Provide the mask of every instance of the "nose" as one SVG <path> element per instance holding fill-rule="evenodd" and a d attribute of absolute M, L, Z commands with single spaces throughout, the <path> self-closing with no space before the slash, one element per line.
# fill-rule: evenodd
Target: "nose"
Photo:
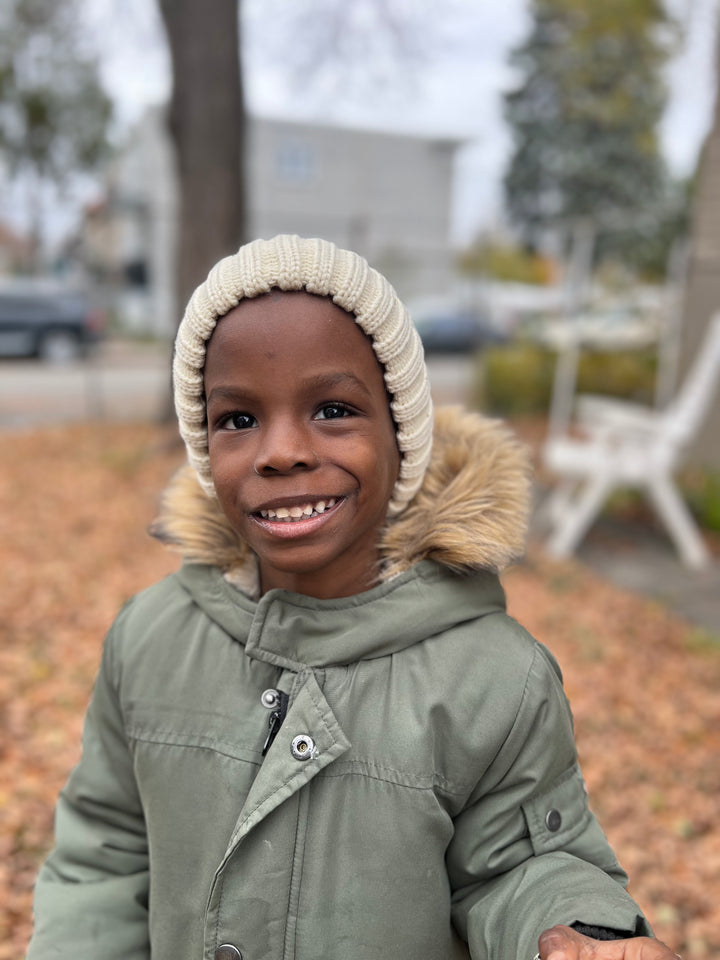
<path fill-rule="evenodd" d="M 260 476 L 287 474 L 294 471 L 314 469 L 319 464 L 319 459 L 314 449 L 309 427 L 295 419 L 283 418 L 275 420 L 261 428 L 254 466 L 255 473 Z"/>

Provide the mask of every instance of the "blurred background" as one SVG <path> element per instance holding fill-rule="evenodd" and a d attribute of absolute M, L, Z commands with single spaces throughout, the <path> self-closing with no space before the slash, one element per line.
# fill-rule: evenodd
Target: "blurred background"
<path fill-rule="evenodd" d="M 461 399 L 502 415 L 546 414 L 555 433 L 569 421 L 576 392 L 603 392 L 662 408 L 674 398 L 703 343 L 713 311 L 720 306 L 720 132 L 718 128 L 718 1 L 714 0 L 507 0 L 501 7 L 476 0 L 357 0 L 349 5 L 336 0 L 217 0 L 210 15 L 190 0 L 5 0 L 0 15 L 0 358 L 35 356 L 58 365 L 85 358 L 106 359 L 117 372 L 89 378 L 16 363 L 2 366 L 0 425 L 26 424 L 35 414 L 17 394 L 25 383 L 48 399 L 53 419 L 167 410 L 162 374 L 153 364 L 152 343 L 162 364 L 186 299 L 212 263 L 247 239 L 283 232 L 322 236 L 359 251 L 389 277 L 410 307 L 430 355 L 446 355 L 436 366 L 438 400 Z M 691 458 L 717 468 L 720 399 L 711 398 L 690 442 Z M 121 413 L 114 401 L 121 365 L 132 396 Z M 556 363 L 571 347 L 584 356 Z"/>
<path fill-rule="evenodd" d="M 87 419 L 172 418 L 166 379 L 170 345 L 183 305 L 214 262 L 248 239 L 285 232 L 324 237 L 360 252 L 389 277 L 409 306 L 426 345 L 437 402 L 460 401 L 504 417 L 535 419 L 523 426 L 536 451 L 539 470 L 537 533 L 556 557 L 583 550 L 604 504 L 631 487 L 624 520 L 649 500 L 663 533 L 625 567 L 604 563 L 629 583 L 658 594 L 676 571 L 647 566 L 668 538 L 680 561 L 679 604 L 687 591 L 686 569 L 709 571 L 712 551 L 696 528 L 720 529 L 720 346 L 711 321 L 720 304 L 719 0 L 508 0 L 501 7 L 475 0 L 297 0 L 217 0 L 210 14 L 191 0 L 5 0 L 0 16 L 0 428 Z M 615 465 L 613 476 L 591 485 L 593 457 Z M 662 462 L 663 480 L 648 488 L 649 462 Z M 565 493 L 544 497 L 560 480 Z M 587 444 L 569 444 L 578 428 Z"/>
<path fill-rule="evenodd" d="M 0 15 L 0 560 L 5 576 L 0 596 L 0 715 L 7 736 L 1 754 L 0 801 L 0 960 L 23 956 L 34 871 L 51 841 L 51 804 L 78 752 L 77 736 L 104 631 L 122 601 L 176 563 L 145 540 L 160 489 L 183 454 L 170 440 L 169 361 L 172 338 L 185 302 L 212 264 L 247 240 L 287 232 L 324 237 L 356 250 L 387 275 L 409 306 L 425 344 L 436 403 L 460 402 L 506 419 L 531 447 L 538 472 L 529 559 L 507 576 L 511 610 L 561 656 L 594 798 L 661 934 L 690 960 L 720 952 L 720 563 L 720 177 L 720 0 L 212 0 L 1 0 Z"/>

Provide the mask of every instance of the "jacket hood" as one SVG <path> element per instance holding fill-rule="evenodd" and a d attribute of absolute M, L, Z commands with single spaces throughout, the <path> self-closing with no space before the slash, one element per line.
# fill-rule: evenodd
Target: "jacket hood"
<path fill-rule="evenodd" d="M 436 410 L 432 454 L 421 488 L 407 508 L 398 517 L 388 520 L 380 537 L 381 582 L 401 574 L 425 559 L 460 573 L 481 570 L 498 572 L 523 553 L 530 505 L 530 468 L 527 450 L 501 422 L 452 406 Z M 192 562 L 217 566 L 236 585 L 252 593 L 256 590 L 256 566 L 253 553 L 228 522 L 217 501 L 204 493 L 193 470 L 186 465 L 175 475 L 164 495 L 159 516 L 150 532 Z"/>

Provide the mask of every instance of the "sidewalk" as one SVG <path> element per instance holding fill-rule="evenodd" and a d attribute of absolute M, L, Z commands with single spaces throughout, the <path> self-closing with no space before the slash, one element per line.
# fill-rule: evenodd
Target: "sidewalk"
<path fill-rule="evenodd" d="M 716 635 L 720 644 L 720 561 L 716 555 L 713 563 L 707 570 L 693 571 L 682 565 L 672 544 L 659 525 L 649 522 L 623 522 L 603 516 L 595 523 L 582 542 L 575 557 L 608 580 L 635 592 L 649 596 L 670 607 L 683 617 Z M 540 538 L 533 534 L 536 543 Z"/>

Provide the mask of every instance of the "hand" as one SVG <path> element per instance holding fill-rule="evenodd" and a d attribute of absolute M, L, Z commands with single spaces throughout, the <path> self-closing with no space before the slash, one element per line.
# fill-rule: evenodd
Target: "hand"
<path fill-rule="evenodd" d="M 651 938 L 641 937 L 610 941 L 602 941 L 589 938 L 566 926 L 558 925 L 542 933 L 539 939 L 539 960 L 681 960 L 678 956 L 660 941 Z"/>

